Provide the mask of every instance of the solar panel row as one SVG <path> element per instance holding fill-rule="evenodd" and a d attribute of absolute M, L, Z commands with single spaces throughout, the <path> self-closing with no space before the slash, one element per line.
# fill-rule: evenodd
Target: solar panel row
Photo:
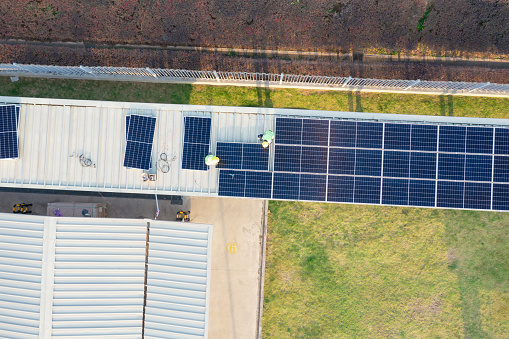
<path fill-rule="evenodd" d="M 216 146 L 216 154 L 220 160 L 218 167 L 226 169 L 260 170 L 268 171 L 269 167 L 269 154 L 268 149 L 264 149 L 260 144 L 246 143 L 218 142 Z"/>
<path fill-rule="evenodd" d="M 154 133 L 155 130 L 156 118 L 148 116 L 132 115 L 126 117 L 126 147 L 123 167 L 142 169 L 145 170 L 149 170 L 151 166 L 151 157 Z"/>
<path fill-rule="evenodd" d="M 2 105 L 0 108 L 0 159 L 14 159 L 19 157 L 18 133 L 19 115 L 19 111 L 20 107 L 15 105 Z"/>
<path fill-rule="evenodd" d="M 207 169 L 204 160 L 209 151 L 210 145 L 210 141 L 211 117 L 194 117 L 188 116 L 184 118 L 184 140 L 182 160 L 182 169 L 197 170 L 207 171 Z"/>

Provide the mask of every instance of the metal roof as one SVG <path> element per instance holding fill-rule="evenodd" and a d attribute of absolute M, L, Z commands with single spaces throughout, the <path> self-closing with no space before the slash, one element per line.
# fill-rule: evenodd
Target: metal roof
<path fill-rule="evenodd" d="M 141 338 L 145 323 L 145 337 L 206 338 L 210 274 L 211 226 L 186 223 L 184 228 L 183 223 L 137 219 L 73 218 L 4 214 L 0 214 L 0 337 L 19 338 Z"/>
<path fill-rule="evenodd" d="M 0 185 L 7 187 L 120 192 L 125 193 L 157 193 L 202 196 L 217 196 L 218 170 L 214 169 L 206 171 L 182 170 L 181 165 L 183 142 L 183 116 L 207 116 L 212 118 L 211 150 L 215 151 L 216 141 L 257 143 L 257 135 L 268 129 L 274 129 L 276 116 L 291 116 L 401 122 L 496 125 L 508 127 L 509 121 L 502 119 L 463 118 L 455 117 L 402 115 L 369 113 L 263 108 L 158 104 L 8 97 L 0 97 L 0 102 L 20 104 L 20 158 L 15 160 L 0 160 Z M 150 115 L 157 118 L 152 157 L 157 162 L 161 153 L 166 153 L 170 165 L 167 174 L 158 169 L 155 162 L 151 173 L 157 174 L 157 182 L 141 182 L 140 177 L 142 170 L 123 168 L 123 158 L 125 146 L 125 116 L 133 113 Z"/>

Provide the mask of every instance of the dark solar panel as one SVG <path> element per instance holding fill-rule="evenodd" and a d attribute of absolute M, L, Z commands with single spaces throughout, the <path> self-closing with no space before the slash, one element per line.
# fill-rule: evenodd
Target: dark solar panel
<path fill-rule="evenodd" d="M 244 197 L 245 192 L 246 180 L 246 176 L 244 171 L 224 170 L 220 170 L 219 176 L 218 195 L 221 196 Z"/>
<path fill-rule="evenodd" d="M 301 156 L 301 172 L 318 173 L 327 173 L 328 149 L 324 147 L 311 147 L 303 146 Z"/>
<path fill-rule="evenodd" d="M 355 175 L 377 176 L 381 176 L 382 151 L 376 150 L 366 150 L 356 149 L 356 156 Z"/>
<path fill-rule="evenodd" d="M 437 186 L 437 207 L 458 208 L 463 208 L 463 200 L 464 182 L 456 182 L 442 181 L 438 181 Z"/>
<path fill-rule="evenodd" d="M 379 204 L 380 202 L 380 190 L 381 180 L 380 178 L 362 177 L 356 177 L 354 185 L 354 203 Z"/>
<path fill-rule="evenodd" d="M 491 209 L 491 183 L 474 183 L 466 182 L 464 190 L 464 208 L 473 209 Z"/>
<path fill-rule="evenodd" d="M 354 184 L 354 176 L 338 176 L 328 175 L 328 188 L 327 201 L 336 202 L 353 202 Z"/>
<path fill-rule="evenodd" d="M 466 127 L 456 126 L 449 126 L 441 125 L 439 131 L 439 152 L 465 152 L 466 136 Z"/>
<path fill-rule="evenodd" d="M 354 175 L 355 167 L 355 149 L 337 148 L 329 148 L 329 174 L 337 174 Z"/>
<path fill-rule="evenodd" d="M 328 146 L 329 134 L 329 120 L 321 119 L 322 120 L 314 119 L 303 119 L 302 145 Z"/>
<path fill-rule="evenodd" d="M 300 179 L 300 187 L 299 200 L 324 201 L 325 201 L 326 185 L 327 176 L 323 175 L 301 174 Z"/>
<path fill-rule="evenodd" d="M 507 184 L 493 184 L 493 204 L 492 209 L 495 210 L 509 210 L 509 185 Z"/>
<path fill-rule="evenodd" d="M 410 180 L 409 187 L 409 205 L 414 206 L 430 207 L 434 207 L 435 203 L 435 193 L 436 183 L 435 181 L 419 180 Z"/>
<path fill-rule="evenodd" d="M 279 173 L 275 172 L 273 178 L 273 192 L 272 199 L 278 199 L 299 200 L 300 174 L 288 173 Z"/>
<path fill-rule="evenodd" d="M 436 179 L 436 163 L 437 153 L 429 153 L 411 152 L 410 157 L 410 178 L 427 179 Z"/>
<path fill-rule="evenodd" d="M 207 167 L 204 162 L 205 158 L 209 151 L 209 145 L 205 144 L 184 143 L 183 150 L 182 167 L 183 169 L 198 170 L 206 171 Z"/>
<path fill-rule="evenodd" d="M 124 159 L 123 167 L 142 169 L 146 170 L 150 169 L 151 165 L 151 158 L 152 144 L 144 143 L 139 142 L 127 141 Z"/>
<path fill-rule="evenodd" d="M 408 205 L 409 185 L 409 179 L 389 179 L 383 178 L 382 197 L 382 204 L 395 205 Z"/>
<path fill-rule="evenodd" d="M 467 181 L 491 181 L 492 177 L 492 156 L 480 155 L 474 155 L 466 154 L 465 179 Z"/>
<path fill-rule="evenodd" d="M 437 131 L 438 129 L 436 125 L 422 125 L 416 124 L 411 126 L 411 150 L 416 151 L 437 151 Z"/>
<path fill-rule="evenodd" d="M 285 118 L 276 118 L 275 142 L 279 144 L 288 144 L 301 145 L 302 141 L 302 131 L 303 119 Z"/>
<path fill-rule="evenodd" d="M 296 172 L 300 172 L 301 152 L 302 146 L 296 146 L 276 145 L 275 150 L 274 169 L 275 171 Z"/>
<path fill-rule="evenodd" d="M 12 105 L 4 105 L 0 107 L 0 159 L 4 159 L 19 158 L 18 132 L 19 112 L 19 107 Z"/>
<path fill-rule="evenodd" d="M 450 154 L 438 153 L 438 179 L 453 180 L 464 180 L 465 164 L 465 154 Z"/>
<path fill-rule="evenodd" d="M 0 134 L 0 159 L 13 159 L 19 157 L 17 132 L 4 132 Z"/>
<path fill-rule="evenodd" d="M 467 153 L 476 153 L 493 154 L 493 128 L 467 127 L 466 150 Z"/>
<path fill-rule="evenodd" d="M 205 164 L 205 157 L 209 154 L 210 142 L 211 117 L 184 117 L 184 142 L 182 160 L 182 169 L 197 170 L 207 171 L 207 167 Z M 230 156 L 230 161 L 233 156 L 231 153 L 226 156 Z"/>
<path fill-rule="evenodd" d="M 230 143 L 218 142 L 216 146 L 216 156 L 219 157 L 220 161 L 218 165 L 219 168 L 230 169 L 242 169 L 242 151 L 243 145 L 239 143 Z M 206 151 L 208 152 L 208 147 Z"/>
<path fill-rule="evenodd" d="M 411 124 L 392 124 L 386 123 L 385 128 L 384 145 L 384 149 L 389 150 L 410 150 L 410 138 Z"/>
<path fill-rule="evenodd" d="M 408 178 L 410 170 L 410 152 L 386 151 L 384 152 L 383 167 L 383 175 L 386 177 L 391 177 Z"/>
<path fill-rule="evenodd" d="M 245 193 L 245 197 L 271 199 L 272 179 L 272 172 L 255 172 L 245 171 L 246 180 Z"/>
<path fill-rule="evenodd" d="M 509 157 L 505 156 L 495 156 L 494 159 L 494 166 L 493 181 L 496 182 L 509 182 Z"/>
<path fill-rule="evenodd" d="M 153 143 L 153 139 L 154 133 L 155 128 L 156 118 L 150 117 L 149 116 L 131 115 L 128 121 L 129 123 L 127 131 L 127 140 L 130 141 L 141 142 L 151 144 Z"/>
<path fill-rule="evenodd" d="M 507 128 L 495 128 L 495 154 L 498 154 L 509 155 L 509 129 Z"/>
<path fill-rule="evenodd" d="M 151 168 L 151 159 L 152 147 L 156 122 L 156 118 L 148 116 L 135 115 L 126 116 L 126 148 L 123 166 L 129 168 L 134 168 L 148 170 Z"/>
<path fill-rule="evenodd" d="M 242 169 L 247 170 L 262 170 L 267 171 L 269 168 L 269 150 L 264 148 L 259 144 L 243 144 L 242 161 Z"/>
<path fill-rule="evenodd" d="M 356 148 L 382 148 L 383 127 L 383 123 L 365 122 L 357 122 L 357 139 Z"/>
<path fill-rule="evenodd" d="M 340 121 L 332 120 L 330 123 L 330 146 L 337 147 L 349 147 L 353 148 L 356 147 L 356 137 L 357 133 L 356 130 L 357 123 L 354 121 Z"/>

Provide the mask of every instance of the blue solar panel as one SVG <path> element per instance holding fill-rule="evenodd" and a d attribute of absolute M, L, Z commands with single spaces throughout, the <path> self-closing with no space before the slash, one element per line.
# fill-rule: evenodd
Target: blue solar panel
<path fill-rule="evenodd" d="M 491 181 L 492 175 L 492 156 L 482 155 L 473 155 L 467 154 L 466 157 L 465 176 L 465 180 L 470 181 Z"/>
<path fill-rule="evenodd" d="M 509 157 L 505 156 L 495 156 L 494 159 L 494 166 L 493 181 L 496 182 L 509 182 Z"/>
<path fill-rule="evenodd" d="M 124 160 L 123 167 L 142 169 L 149 170 L 151 166 L 151 158 L 152 144 L 129 141 L 127 141 Z"/>
<path fill-rule="evenodd" d="M 197 170 L 207 171 L 207 167 L 205 164 L 205 158 L 208 154 L 210 145 L 210 141 L 211 117 L 184 117 L 184 142 L 182 160 L 182 169 Z"/>
<path fill-rule="evenodd" d="M 383 128 L 383 123 L 363 122 L 357 122 L 357 139 L 356 148 L 382 148 Z"/>
<path fill-rule="evenodd" d="M 218 142 L 216 146 L 216 154 L 220 160 L 218 167 L 228 169 L 242 169 L 242 151 L 243 145 L 239 143 L 228 143 Z"/>
<path fill-rule="evenodd" d="M 507 184 L 493 184 L 493 204 L 492 209 L 495 210 L 509 210 L 509 185 Z"/>
<path fill-rule="evenodd" d="M 491 183 L 473 183 L 465 182 L 464 201 L 464 208 L 479 209 L 491 209 Z"/>
<path fill-rule="evenodd" d="M 411 152 L 410 157 L 410 178 L 429 179 L 435 179 L 436 175 L 436 163 L 437 153 L 429 153 Z"/>
<path fill-rule="evenodd" d="M 184 143 L 183 150 L 182 167 L 183 169 L 198 170 L 206 171 L 207 167 L 205 164 L 204 160 L 209 151 L 209 145 L 205 144 Z"/>
<path fill-rule="evenodd" d="M 311 147 L 303 146 L 301 156 L 301 172 L 318 173 L 327 173 L 328 149 L 324 147 Z"/>
<path fill-rule="evenodd" d="M 408 178 L 410 170 L 410 152 L 386 151 L 384 152 L 383 167 L 383 175 L 386 177 L 391 177 Z"/>
<path fill-rule="evenodd" d="M 456 126 L 440 126 L 439 135 L 439 152 L 465 152 L 466 136 L 466 127 Z"/>
<path fill-rule="evenodd" d="M 509 155 L 509 129 L 507 128 L 495 128 L 495 154 L 498 154 Z"/>
<path fill-rule="evenodd" d="M 356 149 L 356 156 L 355 175 L 377 176 L 381 176 L 382 151 L 376 150 L 366 150 Z"/>
<path fill-rule="evenodd" d="M 155 128 L 156 118 L 147 116 L 131 115 L 129 121 L 127 136 L 127 140 L 130 141 L 141 142 L 151 144 L 153 143 L 153 139 L 154 133 Z"/>
<path fill-rule="evenodd" d="M 419 180 L 410 180 L 409 187 L 409 205 L 414 206 L 430 207 L 434 207 L 435 203 L 435 181 Z"/>
<path fill-rule="evenodd" d="M 242 169 L 247 170 L 263 170 L 267 171 L 269 167 L 269 150 L 264 148 L 259 144 L 243 144 L 242 153 Z"/>
<path fill-rule="evenodd" d="M 255 172 L 245 171 L 246 180 L 245 193 L 245 197 L 271 199 L 272 179 L 272 172 L 261 172 L 259 171 Z"/>
<path fill-rule="evenodd" d="M 275 150 L 274 169 L 275 171 L 296 172 L 300 172 L 301 152 L 302 146 L 296 146 L 276 145 Z"/>
<path fill-rule="evenodd" d="M 437 133 L 438 127 L 435 125 L 416 125 L 411 126 L 411 150 L 418 151 L 437 151 Z"/>
<path fill-rule="evenodd" d="M 185 130 L 184 137 L 184 142 L 203 144 L 209 144 L 210 142 L 211 117 L 184 117 Z"/>
<path fill-rule="evenodd" d="M 380 190 L 381 180 L 380 178 L 362 177 L 356 177 L 354 187 L 354 203 L 379 204 L 380 202 Z"/>
<path fill-rule="evenodd" d="M 409 185 L 409 179 L 389 179 L 383 178 L 382 197 L 382 204 L 395 205 L 408 205 Z"/>
<path fill-rule="evenodd" d="M 437 186 L 437 207 L 459 208 L 463 208 L 463 200 L 464 186 L 464 182 L 456 182 L 442 181 L 438 181 Z"/>
<path fill-rule="evenodd" d="M 272 199 L 278 199 L 299 200 L 300 174 L 288 173 L 274 173 L 273 184 L 273 192 Z"/>
<path fill-rule="evenodd" d="M 325 201 L 326 183 L 327 178 L 326 175 L 301 174 L 300 179 L 300 187 L 299 200 L 324 201 Z"/>
<path fill-rule="evenodd" d="M 303 123 L 302 142 L 303 145 L 328 146 L 329 134 L 329 120 L 307 119 L 303 119 Z"/>
<path fill-rule="evenodd" d="M 455 180 L 464 180 L 465 164 L 465 154 L 447 154 L 439 153 L 438 158 L 438 179 Z"/>
<path fill-rule="evenodd" d="M 329 174 L 338 174 L 355 175 L 355 149 L 337 148 L 329 148 Z"/>
<path fill-rule="evenodd" d="M 334 120 L 330 122 L 330 146 L 339 147 L 356 147 L 356 136 L 357 134 L 356 129 L 357 123 L 353 121 L 336 121 Z"/>
<path fill-rule="evenodd" d="M 328 175 L 328 188 L 327 201 L 336 202 L 353 202 L 354 184 L 354 176 L 338 176 Z"/>
<path fill-rule="evenodd" d="M 246 175 L 244 171 L 224 170 L 220 170 L 219 176 L 218 195 L 221 196 L 244 197 L 245 192 L 246 180 Z"/>
<path fill-rule="evenodd" d="M 493 128 L 467 127 L 466 152 L 469 153 L 476 153 L 493 154 Z"/>
<path fill-rule="evenodd" d="M 385 127 L 384 145 L 384 149 L 401 150 L 410 150 L 410 138 L 411 124 L 391 124 L 387 123 Z"/>
<path fill-rule="evenodd" d="M 275 139 L 276 143 L 281 144 L 290 144 L 301 145 L 302 141 L 303 119 L 285 118 L 276 118 L 276 126 Z"/>
<path fill-rule="evenodd" d="M 0 106 L 0 159 L 19 158 L 18 135 L 19 107 L 11 105 Z"/>

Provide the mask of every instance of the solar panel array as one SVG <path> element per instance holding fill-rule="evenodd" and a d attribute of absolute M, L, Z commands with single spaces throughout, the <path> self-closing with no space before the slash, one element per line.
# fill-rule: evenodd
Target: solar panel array
<path fill-rule="evenodd" d="M 18 130 L 19 118 L 19 106 L 13 105 L 2 105 L 0 108 L 0 159 L 12 159 L 19 158 Z"/>
<path fill-rule="evenodd" d="M 207 171 L 207 167 L 205 164 L 205 158 L 209 151 L 210 145 L 210 141 L 211 117 L 195 117 L 189 116 L 184 118 L 184 141 L 182 161 L 182 169 L 197 170 Z"/>
<path fill-rule="evenodd" d="M 318 119 L 276 118 L 274 166 L 273 172 L 261 172 L 251 173 L 238 166 L 231 170 L 222 170 L 219 179 L 219 196 L 231 196 L 258 197 L 277 199 L 322 201 L 351 203 L 477 209 L 509 210 L 509 129 L 500 127 L 460 126 Z"/>
<path fill-rule="evenodd" d="M 151 158 L 153 141 L 156 121 L 156 118 L 148 116 L 132 115 L 126 118 L 126 147 L 124 159 L 124 167 L 148 170 L 151 168 Z"/>

